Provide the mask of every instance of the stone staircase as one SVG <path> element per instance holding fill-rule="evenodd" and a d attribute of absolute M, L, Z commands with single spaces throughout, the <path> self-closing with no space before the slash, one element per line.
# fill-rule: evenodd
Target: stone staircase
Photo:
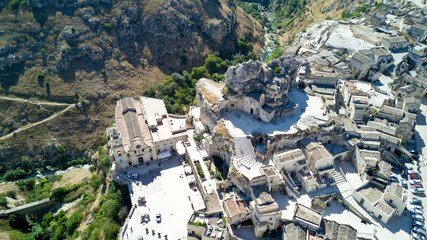
<path fill-rule="evenodd" d="M 340 195 L 355 209 L 363 216 L 367 219 L 373 224 L 380 226 L 380 224 L 362 207 L 359 204 L 354 198 L 352 195 L 353 190 L 349 183 L 345 180 L 344 176 L 340 173 L 339 169 L 336 168 L 334 172 L 333 180 L 334 179 L 336 183 L 336 185 L 339 190 Z"/>
<path fill-rule="evenodd" d="M 240 164 L 249 169 L 253 168 L 254 167 L 259 167 L 260 163 L 256 160 L 256 155 L 253 149 L 253 147 L 249 139 L 245 137 L 234 137 L 235 157 L 239 162 Z"/>

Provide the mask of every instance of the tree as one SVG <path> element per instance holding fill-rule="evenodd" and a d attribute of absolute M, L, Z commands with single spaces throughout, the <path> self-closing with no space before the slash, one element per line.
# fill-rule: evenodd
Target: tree
<path fill-rule="evenodd" d="M 200 67 L 194 67 L 191 72 L 190 75 L 191 79 L 195 79 L 197 80 L 201 78 L 210 78 L 210 75 L 206 67 L 204 66 Z"/>
<path fill-rule="evenodd" d="M 6 198 L 4 196 L 0 196 L 0 206 L 7 207 L 7 203 L 8 203 Z"/>
<path fill-rule="evenodd" d="M 203 135 L 199 134 L 197 134 L 192 138 L 198 143 L 204 138 Z"/>
<path fill-rule="evenodd" d="M 219 180 L 222 180 L 222 177 L 220 172 L 215 172 L 214 177 Z"/>
<path fill-rule="evenodd" d="M 120 205 L 119 205 L 118 201 L 114 200 L 115 199 L 110 199 L 103 203 L 100 209 L 100 212 L 101 214 L 109 219 L 114 219 L 117 217 L 119 210 Z"/>
<path fill-rule="evenodd" d="M 73 235 L 74 231 L 77 229 L 81 222 L 83 217 L 83 214 L 80 212 L 74 212 L 71 217 L 67 220 L 66 225 L 66 226 L 68 233 L 70 236 Z"/>
<path fill-rule="evenodd" d="M 64 187 L 59 187 L 54 189 L 53 188 L 50 198 L 51 200 L 60 202 L 61 201 L 62 201 L 64 197 L 68 194 L 68 189 Z"/>
<path fill-rule="evenodd" d="M 10 226 L 10 227 L 14 228 L 18 228 L 19 226 L 19 220 L 17 216 L 13 214 L 10 214 L 8 218 L 8 222 Z"/>

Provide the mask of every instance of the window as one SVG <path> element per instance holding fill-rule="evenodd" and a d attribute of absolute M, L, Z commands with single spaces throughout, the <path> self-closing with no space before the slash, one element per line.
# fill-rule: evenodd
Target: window
<path fill-rule="evenodd" d="M 382 219 L 382 215 L 379 215 L 378 218 L 381 219 Z"/>
<path fill-rule="evenodd" d="M 129 166 L 132 165 L 131 161 L 130 163 L 129 161 Z"/>
<path fill-rule="evenodd" d="M 362 198 L 360 201 L 360 202 L 363 206 L 365 200 Z"/>

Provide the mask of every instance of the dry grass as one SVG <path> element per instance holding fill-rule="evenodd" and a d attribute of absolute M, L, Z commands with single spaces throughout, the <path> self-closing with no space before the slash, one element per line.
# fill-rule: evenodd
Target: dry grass
<path fill-rule="evenodd" d="M 20 191 L 17 185 L 13 182 L 4 182 L 6 183 L 1 183 L 0 186 L 0 194 L 4 193 L 8 191 L 14 191 L 18 193 L 19 191 L 20 193 Z"/>
<path fill-rule="evenodd" d="M 218 102 L 218 97 L 216 96 L 208 90 L 202 86 L 200 84 L 199 86 L 199 91 L 203 94 L 204 98 L 208 100 L 209 102 L 213 104 L 217 104 Z"/>
<path fill-rule="evenodd" d="M 67 171 L 62 177 L 60 181 L 57 181 L 53 183 L 52 189 L 60 187 L 70 187 L 79 184 L 83 181 L 84 178 L 89 178 L 93 175 L 92 174 L 89 170 L 78 169 L 74 169 Z"/>
<path fill-rule="evenodd" d="M 231 142 L 233 142 L 233 139 L 230 134 L 229 134 L 225 125 L 224 122 L 221 121 L 215 128 L 215 131 L 219 134 L 225 137 Z"/>
<path fill-rule="evenodd" d="M 324 21 L 328 17 L 335 19 L 339 19 L 343 11 L 342 9 L 338 9 L 334 11 L 322 12 L 322 9 L 331 5 L 336 6 L 342 6 L 342 3 L 340 3 L 336 0 L 322 0 L 320 1 L 312 1 L 311 4 L 307 6 L 308 9 L 305 14 L 298 17 L 288 26 L 286 27 L 285 32 L 279 37 L 280 43 L 281 41 L 283 47 L 289 45 L 287 42 L 291 37 L 304 30 L 312 24 L 316 22 L 320 22 Z"/>

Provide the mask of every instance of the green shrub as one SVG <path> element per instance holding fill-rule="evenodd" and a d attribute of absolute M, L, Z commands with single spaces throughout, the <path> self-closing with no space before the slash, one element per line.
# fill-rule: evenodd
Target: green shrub
<path fill-rule="evenodd" d="M 7 200 L 4 196 L 0 196 L 0 206 L 7 207 Z"/>
<path fill-rule="evenodd" d="M 23 169 L 19 168 L 18 168 L 14 170 L 8 170 L 4 175 L 4 179 L 8 181 L 12 181 L 24 178 L 27 174 Z"/>
<path fill-rule="evenodd" d="M 222 177 L 220 172 L 215 172 L 214 177 L 219 180 L 222 180 Z"/>
<path fill-rule="evenodd" d="M 113 28 L 112 27 L 111 23 L 105 23 L 103 24 L 104 30 L 105 28 L 108 32 L 109 31 Z"/>
<path fill-rule="evenodd" d="M 15 199 L 16 197 L 16 192 L 12 190 L 8 191 L 4 194 L 8 197 L 13 198 Z"/>
<path fill-rule="evenodd" d="M 13 214 L 10 214 L 8 218 L 8 222 L 10 226 L 10 227 L 14 228 L 18 228 L 19 226 L 19 220 L 17 216 Z"/>
<path fill-rule="evenodd" d="M 198 143 L 204 138 L 202 134 L 197 134 L 193 137 L 194 141 L 196 141 Z"/>
<path fill-rule="evenodd" d="M 9 4 L 9 6 L 13 9 L 17 9 L 19 6 L 19 1 L 17 0 L 12 0 Z"/>
<path fill-rule="evenodd" d="M 44 78 L 44 74 L 43 73 L 39 73 L 38 72 L 37 77 L 39 80 L 43 80 Z"/>
<path fill-rule="evenodd" d="M 64 187 L 59 187 L 54 189 L 53 188 L 50 198 L 51 200 L 60 202 L 61 201 L 63 200 L 65 196 L 69 193 L 68 189 Z"/>
<path fill-rule="evenodd" d="M 276 74 L 280 74 L 282 69 L 280 67 L 276 67 L 274 70 L 274 71 Z"/>
<path fill-rule="evenodd" d="M 83 216 L 84 215 L 80 212 L 74 212 L 68 220 L 67 219 L 66 226 L 68 233 L 70 236 L 73 235 L 74 231 L 78 228 L 82 220 Z"/>
<path fill-rule="evenodd" d="M 57 151 L 60 153 L 65 153 L 66 151 L 65 147 L 62 145 L 58 145 L 57 147 Z"/>

